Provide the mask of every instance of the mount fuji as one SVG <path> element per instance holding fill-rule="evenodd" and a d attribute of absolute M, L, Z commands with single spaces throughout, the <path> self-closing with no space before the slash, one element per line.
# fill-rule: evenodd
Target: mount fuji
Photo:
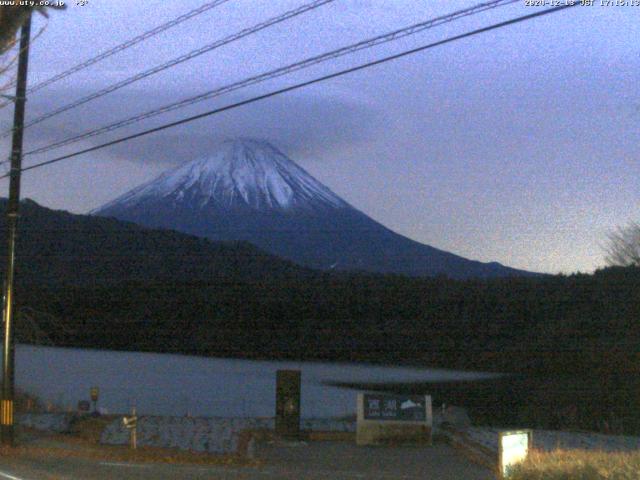
<path fill-rule="evenodd" d="M 95 210 L 90 214 L 113 217 L 149 227 L 170 229 L 214 240 L 231 241 L 247 241 L 271 253 L 309 267 L 325 270 L 352 270 L 420 276 L 445 275 L 456 278 L 527 275 L 531 273 L 510 268 L 494 262 L 484 263 L 467 259 L 411 240 L 388 229 L 344 201 L 269 143 L 262 141 L 243 139 L 225 142 L 210 155 L 166 172 Z"/>

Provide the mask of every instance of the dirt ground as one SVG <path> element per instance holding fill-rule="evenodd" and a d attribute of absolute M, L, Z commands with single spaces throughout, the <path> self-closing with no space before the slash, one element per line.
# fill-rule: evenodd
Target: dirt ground
<path fill-rule="evenodd" d="M 356 479 L 379 480 L 422 480 L 426 479 L 449 480 L 489 480 L 495 478 L 491 471 L 470 462 L 456 450 L 443 442 L 435 442 L 433 446 L 404 446 L 358 447 L 351 441 L 320 441 L 290 442 L 267 440 L 258 442 L 252 450 L 253 459 L 184 452 L 169 449 L 145 448 L 133 451 L 125 447 L 102 446 L 97 443 L 101 429 L 110 419 L 88 419 L 79 425 L 75 435 L 55 435 L 23 430 L 18 437 L 19 447 L 12 449 L 0 449 L 0 477 L 22 480 L 50 480 L 111 479 L 126 480 L 149 479 L 211 479 L 248 480 L 269 479 L 298 480 L 337 480 Z"/>

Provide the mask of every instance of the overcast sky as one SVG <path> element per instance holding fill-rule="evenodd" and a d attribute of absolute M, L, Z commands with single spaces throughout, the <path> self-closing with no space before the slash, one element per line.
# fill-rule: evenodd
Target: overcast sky
<path fill-rule="evenodd" d="M 640 7 L 604 7 L 596 0 L 591 8 L 582 6 L 438 47 L 402 59 L 40 169 L 23 174 L 23 195 L 49 207 L 84 214 L 166 169 L 203 156 L 224 139 L 240 136 L 267 139 L 349 203 L 392 229 L 415 240 L 473 259 L 499 262 L 517 268 L 548 272 L 592 271 L 604 265 L 602 248 L 609 230 L 640 218 Z M 318 9 L 221 48 L 25 130 L 26 151 L 104 124 L 338 47 L 479 3 L 470 1 L 399 0 L 337 0 Z M 233 0 L 30 96 L 27 106 L 28 120 L 120 80 L 302 4 L 305 0 Z M 73 0 L 65 12 L 52 12 L 48 23 L 40 16 L 34 20 L 34 34 L 47 25 L 32 47 L 29 83 L 41 81 L 126 40 L 201 5 L 205 0 L 166 1 L 90 0 L 82 7 Z M 401 40 L 249 88 L 42 155 L 25 156 L 26 165 L 321 75 L 536 10 L 522 2 L 453 22 Z M 0 109 L 0 128 L 11 127 L 12 108 Z M 0 147 L 7 156 L 10 144 L 3 138 Z M 0 186 L 6 197 L 8 183 L 3 179 Z"/>

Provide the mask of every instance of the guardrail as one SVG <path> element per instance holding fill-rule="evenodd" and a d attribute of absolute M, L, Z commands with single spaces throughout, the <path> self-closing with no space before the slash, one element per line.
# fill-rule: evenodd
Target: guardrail
<path fill-rule="evenodd" d="M 472 439 L 463 431 L 457 429 L 451 425 L 443 424 L 439 427 L 449 443 L 464 454 L 468 459 L 487 468 L 497 473 L 498 457 L 498 452 Z"/>

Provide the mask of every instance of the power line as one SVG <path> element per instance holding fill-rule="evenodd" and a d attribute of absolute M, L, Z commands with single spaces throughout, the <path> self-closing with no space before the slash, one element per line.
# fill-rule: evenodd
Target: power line
<path fill-rule="evenodd" d="M 102 149 L 117 144 L 190 122 L 259 101 L 285 93 L 296 90 L 318 83 L 345 75 L 394 60 L 445 44 L 482 33 L 497 29 L 570 8 L 581 4 L 575 2 L 522 16 L 468 32 L 396 54 L 333 73 L 254 97 L 206 112 L 127 136 L 92 147 L 22 168 L 22 171 L 31 170 L 55 163 L 87 153 Z M 0 176 L 1 180 L 9 175 L 5 174 Z"/>
<path fill-rule="evenodd" d="M 84 104 L 90 101 L 111 93 L 124 87 L 201 55 L 255 33 L 274 25 L 303 14 L 331 2 L 336 0 L 317 0 L 289 11 L 236 33 L 212 43 L 175 58 L 169 61 L 123 80 L 43 115 L 25 124 L 24 128 L 27 128 L 55 116 Z M 2 133 L 1 138 L 10 134 L 11 130 Z"/>
<path fill-rule="evenodd" d="M 240 89 L 310 67 L 317 64 L 402 38 L 442 24 L 450 22 L 491 9 L 521 1 L 519 0 L 495 0 L 488 2 L 482 3 L 472 7 L 422 22 L 384 34 L 315 56 L 236 82 L 206 92 L 202 94 L 178 101 L 78 135 L 26 152 L 25 155 L 29 155 L 41 153 L 124 127 L 152 117 L 178 109 Z"/>
<path fill-rule="evenodd" d="M 111 56 L 129 48 L 173 27 L 178 25 L 183 22 L 229 1 L 230 0 L 218 0 L 209 2 L 174 19 L 120 44 L 110 49 L 48 79 L 40 82 L 34 85 L 27 90 L 28 93 L 32 93 L 60 80 L 89 67 Z"/>

